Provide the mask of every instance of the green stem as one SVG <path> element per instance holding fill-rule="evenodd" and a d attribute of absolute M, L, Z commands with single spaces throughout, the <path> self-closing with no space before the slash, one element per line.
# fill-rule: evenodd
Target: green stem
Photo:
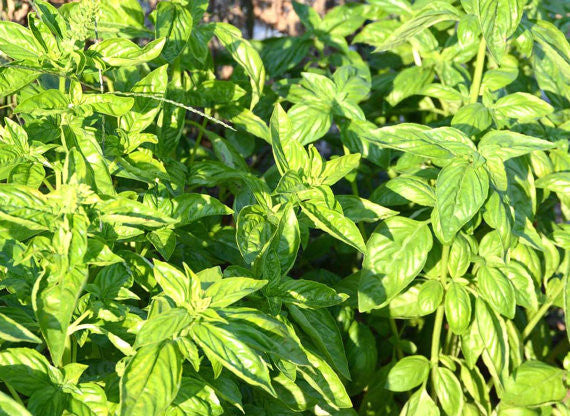
<path fill-rule="evenodd" d="M 201 126 L 200 125 L 198 136 L 193 147 L 191 156 L 190 161 L 191 165 L 194 161 L 196 154 L 201 142 L 206 125 L 207 125 L 208 119 L 204 117 Z M 208 114 L 207 108 L 204 113 Z"/>
<path fill-rule="evenodd" d="M 403 353 L 400 347 L 399 343 L 400 339 L 398 329 L 396 324 L 395 319 L 391 318 L 389 320 L 391 330 L 393 334 L 396 341 L 395 345 L 395 349 L 396 355 L 397 356 L 399 360 L 403 358 Z"/>
<path fill-rule="evenodd" d="M 432 369 L 436 367 L 439 360 L 439 355 L 441 332 L 444 314 L 444 308 L 442 304 L 437 308 L 432 336 L 431 353 L 430 360 L 432 364 Z M 442 249 L 442 255 L 440 273 L 440 279 L 444 288 L 446 288 L 446 283 L 450 245 L 444 245 Z"/>
<path fill-rule="evenodd" d="M 485 58 L 486 48 L 486 42 L 483 36 L 481 38 L 475 64 L 475 70 L 473 75 L 473 79 L 470 91 L 470 103 L 476 103 L 478 99 L 480 90 Z"/>
<path fill-rule="evenodd" d="M 533 316 L 531 320 L 527 324 L 522 333 L 522 337 L 524 341 L 528 336 L 529 336 L 536 326 L 547 312 L 552 305 L 555 299 L 557 298 L 564 287 L 564 282 L 560 282 L 559 286 L 555 291 L 549 298 L 538 310 Z"/>
<path fill-rule="evenodd" d="M 9 383 L 5 382 L 5 384 L 10 393 L 15 400 L 16 401 L 20 404 L 25 407 L 25 406 L 21 398 L 17 392 Z"/>

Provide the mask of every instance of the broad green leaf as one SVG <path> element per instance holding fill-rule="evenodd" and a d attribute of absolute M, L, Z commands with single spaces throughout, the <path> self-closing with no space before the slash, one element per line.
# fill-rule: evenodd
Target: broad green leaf
<path fill-rule="evenodd" d="M 162 38 L 151 41 L 142 48 L 130 40 L 122 38 L 114 38 L 112 39 L 107 39 L 93 45 L 88 49 L 91 51 L 104 62 L 111 66 L 132 66 L 141 64 L 146 62 L 151 61 L 159 56 L 167 40 Z"/>
<path fill-rule="evenodd" d="M 248 41 L 242 38 L 241 33 L 238 29 L 231 25 L 226 23 L 215 23 L 214 33 L 221 43 L 230 53 L 234 59 L 246 72 L 250 78 L 252 90 L 252 97 L 250 109 L 255 107 L 261 96 L 265 82 L 265 69 L 262 61 L 256 50 L 252 47 Z"/>
<path fill-rule="evenodd" d="M 35 282 L 32 298 L 32 303 L 40 328 L 48 346 L 53 363 L 60 366 L 67 337 L 67 329 L 70 324 L 77 301 L 88 276 L 87 268 L 83 264 L 83 256 L 87 249 L 87 235 L 88 219 L 81 214 L 68 214 L 52 241 L 55 252 L 61 260 L 52 264 L 45 270 L 45 274 Z"/>
<path fill-rule="evenodd" d="M 515 369 L 512 374 L 505 383 L 505 389 L 502 399 L 502 403 L 515 406 L 539 406 L 548 403 L 562 401 L 567 393 L 567 389 L 564 384 L 564 371 L 560 369 L 539 361 L 527 361 Z"/>
<path fill-rule="evenodd" d="M 174 342 L 167 341 L 142 347 L 137 352 L 128 362 L 120 382 L 120 416 L 135 415 L 162 415 L 175 398 L 180 387 L 182 371 L 182 359 L 178 348 Z"/>
<path fill-rule="evenodd" d="M 554 144 L 547 141 L 518 133 L 507 131 L 503 131 L 493 130 L 483 136 L 479 142 L 478 149 L 481 154 L 486 157 L 497 157 L 503 161 L 530 153 L 536 151 L 547 150 L 553 148 Z"/>
<path fill-rule="evenodd" d="M 166 295 L 173 299 L 178 305 L 183 305 L 188 300 L 190 287 L 190 281 L 186 274 L 169 264 L 155 259 L 153 270 L 155 279 L 161 287 Z"/>
<path fill-rule="evenodd" d="M 214 416 L 218 416 L 225 413 L 220 400 L 217 396 L 215 390 L 205 382 L 196 378 L 190 377 L 182 377 L 180 388 L 176 397 L 173 402 L 172 406 L 167 413 L 167 415 L 174 415 L 181 414 L 189 416 L 199 416 L 203 415 Z M 182 413 L 175 413 L 174 409 L 175 409 Z"/>
<path fill-rule="evenodd" d="M 40 50 L 40 47 L 34 37 L 30 30 L 17 23 L 9 21 L 0 21 L 0 51 L 1 51 L 14 60 L 26 60 L 37 61 Z"/>
<path fill-rule="evenodd" d="M 377 47 L 376 51 L 383 51 L 395 48 L 405 42 L 417 35 L 423 30 L 440 22 L 452 20 L 459 20 L 460 16 L 459 11 L 448 3 L 438 1 L 433 4 L 427 5 L 415 14 L 414 17 L 408 20 L 390 34 L 390 35 L 381 45 Z"/>
<path fill-rule="evenodd" d="M 277 287 L 271 293 L 279 297 L 281 301 L 295 305 L 304 308 L 316 309 L 330 307 L 342 303 L 347 297 L 346 295 L 337 293 L 336 291 L 325 284 L 310 280 L 298 279 L 287 279 L 281 281 Z"/>
<path fill-rule="evenodd" d="M 330 160 L 326 162 L 323 170 L 320 176 L 322 179 L 322 184 L 331 186 L 346 176 L 355 169 L 357 169 L 360 161 L 360 154 L 351 154 L 347 155 L 344 155 Z"/>
<path fill-rule="evenodd" d="M 13 67 L 0 67 L 0 97 L 7 96 L 13 94 L 39 77 L 40 73 L 41 72 Z"/>
<path fill-rule="evenodd" d="M 449 287 L 445 295 L 445 315 L 451 331 L 459 335 L 464 334 L 467 330 L 471 322 L 472 307 L 471 306 L 471 299 L 466 289 L 459 283 L 452 282 Z"/>
<path fill-rule="evenodd" d="M 419 177 L 415 176 L 401 175 L 389 180 L 385 185 L 386 188 L 408 200 L 417 204 L 427 206 L 434 206 L 435 202 L 435 193 L 433 188 L 426 181 Z"/>
<path fill-rule="evenodd" d="M 144 347 L 148 345 L 159 343 L 172 338 L 178 334 L 192 323 L 193 319 L 186 308 L 176 307 L 151 317 L 145 321 L 137 334 L 136 341 L 134 345 L 135 348 Z"/>
<path fill-rule="evenodd" d="M 261 353 L 269 353 L 284 360 L 299 365 L 307 365 L 308 363 L 306 355 L 303 351 L 299 339 L 282 322 L 268 315 L 251 308 L 228 308 L 219 311 L 220 316 L 229 322 L 229 324 L 217 324 L 227 330 L 250 347 L 256 349 Z"/>
<path fill-rule="evenodd" d="M 242 277 L 232 277 L 219 280 L 211 285 L 205 290 L 204 295 L 211 298 L 210 307 L 224 308 L 236 302 L 244 297 L 261 289 L 267 284 L 267 280 L 260 280 Z"/>
<path fill-rule="evenodd" d="M 496 113 L 503 117 L 516 119 L 522 121 L 543 117 L 553 112 L 553 108 L 551 105 L 532 94 L 521 92 L 517 92 L 503 97 L 496 101 L 492 108 Z M 508 0 L 512 2 L 516 0 Z"/>
<path fill-rule="evenodd" d="M 520 0 L 473 0 L 473 12 L 477 16 L 481 30 L 490 52 L 496 62 L 500 63 L 507 48 L 507 40 L 516 30 L 522 17 L 524 1 Z"/>
<path fill-rule="evenodd" d="M 206 322 L 202 322 L 195 325 L 191 328 L 192 339 L 208 354 L 220 361 L 222 365 L 239 377 L 251 384 L 262 388 L 274 396 L 275 392 L 271 384 L 267 365 L 257 353 L 237 338 L 229 331 Z"/>
<path fill-rule="evenodd" d="M 34 392 L 43 388 L 51 386 L 52 382 L 50 374 L 54 371 L 46 358 L 34 349 L 26 348 L 7 348 L 0 352 L 0 379 L 9 384 L 19 392 L 27 396 L 31 396 Z"/>
<path fill-rule="evenodd" d="M 475 324 L 477 327 L 476 337 L 478 337 L 477 343 L 480 343 L 482 356 L 485 364 L 491 373 L 492 378 L 496 381 L 501 389 L 501 381 L 504 377 L 504 373 L 507 371 L 509 360 L 509 346 L 506 332 L 501 324 L 501 318 L 493 312 L 493 311 L 482 298 L 477 298 L 475 305 Z"/>
<path fill-rule="evenodd" d="M 9 396 L 5 394 L 0 392 L 0 416 L 10 416 L 14 415 L 25 416 L 32 416 L 25 407 Z"/>
<path fill-rule="evenodd" d="M 384 207 L 366 199 L 351 195 L 337 195 L 335 198 L 340 204 L 343 210 L 344 215 L 356 223 L 359 222 L 374 222 L 394 216 L 398 214 L 398 212 Z"/>
<path fill-rule="evenodd" d="M 425 381 L 429 374 L 430 366 L 429 362 L 425 357 L 418 355 L 401 358 L 389 371 L 385 386 L 389 391 L 401 392 L 408 391 L 419 385 Z"/>
<path fill-rule="evenodd" d="M 339 212 L 329 208 L 324 203 L 314 200 L 301 202 L 301 206 L 302 210 L 307 216 L 314 223 L 316 227 L 326 232 L 335 238 L 355 248 L 364 254 L 366 247 L 363 238 L 354 222 L 349 219 Z"/>
<path fill-rule="evenodd" d="M 338 376 L 325 360 L 310 351 L 306 351 L 309 360 L 312 365 L 304 367 L 298 367 L 298 371 L 303 379 L 314 389 L 319 392 L 328 404 L 340 409 L 353 407 L 353 405 L 342 382 Z"/>
<path fill-rule="evenodd" d="M 192 29 L 193 21 L 192 16 L 188 8 L 173 2 L 159 2 L 156 8 L 156 15 L 155 34 L 156 38 L 165 38 L 166 42 L 162 49 L 161 54 L 168 62 L 172 62 L 184 49 L 190 37 Z"/>
<path fill-rule="evenodd" d="M 502 273 L 500 269 L 494 267 L 482 266 L 477 275 L 478 279 L 478 285 L 481 295 L 496 312 L 502 314 L 510 319 L 514 318 L 516 305 L 515 290 L 513 285 L 509 279 Z"/>
<path fill-rule="evenodd" d="M 291 304 L 287 306 L 292 317 L 324 355 L 328 358 L 330 364 L 346 379 L 350 380 L 350 373 L 340 332 L 336 323 L 327 309 L 315 309 L 317 310 L 301 309 Z"/>
<path fill-rule="evenodd" d="M 132 107 L 134 103 L 134 99 L 131 97 L 124 97 L 108 93 L 106 94 L 87 94 L 83 95 L 79 106 L 81 108 L 87 107 L 96 112 L 113 116 L 121 116 L 128 112 Z"/>
<path fill-rule="evenodd" d="M 184 193 L 172 199 L 172 209 L 173 213 L 171 216 L 178 221 L 178 226 L 186 225 L 208 216 L 229 215 L 233 213 L 233 211 L 218 200 L 209 195 L 192 193 Z"/>
<path fill-rule="evenodd" d="M 152 98 L 142 97 L 135 97 L 134 105 L 131 110 L 120 119 L 120 126 L 130 133 L 135 133 L 140 132 L 150 125 L 159 111 L 161 106 L 161 101 Z M 155 96 L 163 96 L 166 90 L 168 81 L 167 65 L 163 65 L 154 70 L 139 81 L 131 89 L 131 93 Z"/>
<path fill-rule="evenodd" d="M 452 416 L 458 416 L 463 415 L 463 410 L 465 399 L 462 391 L 462 387 L 459 381 L 453 372 L 444 367 L 436 367 L 434 370 L 434 375 L 433 379 L 435 392 L 441 406 L 447 415 Z"/>
<path fill-rule="evenodd" d="M 42 341 L 35 335 L 25 327 L 4 314 L 0 313 L 0 340 L 5 341 L 12 342 L 16 342 L 41 343 Z"/>
<path fill-rule="evenodd" d="M 237 217 L 237 226 L 236 239 L 237 245 L 246 263 L 251 264 L 261 253 L 266 244 L 270 241 L 273 231 L 271 224 L 267 219 L 265 211 L 258 205 L 251 205 L 242 208 Z"/>
<path fill-rule="evenodd" d="M 456 234 L 480 209 L 486 198 L 489 185 L 488 175 L 482 166 L 477 167 L 465 160 L 455 160 L 442 169 L 438 176 L 436 184 L 436 206 L 438 213 L 439 225 L 442 233 L 443 243 L 450 243 Z"/>
<path fill-rule="evenodd" d="M 421 388 L 413 394 L 403 407 L 401 414 L 403 416 L 439 416 L 440 412 L 438 407 L 426 391 L 425 388 Z"/>
<path fill-rule="evenodd" d="M 372 274 L 372 279 L 378 285 L 370 287 L 370 291 L 366 288 L 365 281 L 361 280 L 359 291 L 359 303 L 368 297 L 376 309 L 387 304 L 393 297 L 397 295 L 416 277 L 423 267 L 433 243 L 431 233 L 427 224 L 403 217 L 397 216 L 386 219 L 380 224 L 368 240 L 363 264 L 363 268 Z M 393 259 L 399 259 L 395 263 Z"/>
<path fill-rule="evenodd" d="M 558 172 L 549 174 L 543 177 L 536 180 L 535 185 L 538 188 L 542 188 L 550 190 L 558 193 L 562 195 L 568 194 L 570 190 L 570 172 Z"/>
<path fill-rule="evenodd" d="M 493 121 L 491 113 L 485 106 L 480 103 L 474 103 L 461 107 L 453 117 L 451 121 L 451 126 L 460 130 L 468 136 L 476 136 L 480 134 L 490 127 Z"/>

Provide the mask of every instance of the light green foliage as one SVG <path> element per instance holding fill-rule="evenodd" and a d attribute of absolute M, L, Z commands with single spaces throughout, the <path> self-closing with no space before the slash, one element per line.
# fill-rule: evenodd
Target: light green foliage
<path fill-rule="evenodd" d="M 82 0 L 55 7 L 42 0 L 35 0 L 26 25 L 0 21 L 0 416 L 236 416 L 354 416 L 567 415 L 569 379 L 570 275 L 570 55 L 567 2 L 540 0 L 367 0 L 343 3 L 320 16 L 309 4 L 292 3 L 304 31 L 299 35 L 251 41 L 237 28 L 208 15 L 208 0 L 161 0 L 147 15 L 138 0 Z"/>

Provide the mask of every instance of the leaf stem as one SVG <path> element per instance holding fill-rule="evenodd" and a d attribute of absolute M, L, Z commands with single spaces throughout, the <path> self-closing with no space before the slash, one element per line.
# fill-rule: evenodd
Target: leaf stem
<path fill-rule="evenodd" d="M 481 84 L 482 78 L 485 59 L 486 47 L 486 41 L 482 35 L 480 42 L 475 65 L 475 70 L 473 76 L 473 80 L 471 85 L 470 94 L 470 103 L 472 104 L 477 102 L 479 95 Z"/>
<path fill-rule="evenodd" d="M 523 341 L 529 336 L 536 326 L 547 312 L 561 292 L 565 286 L 563 281 L 561 281 L 559 287 L 555 289 L 555 290 L 545 303 L 543 304 L 533 316 L 531 320 L 527 324 L 522 333 Z"/>
<path fill-rule="evenodd" d="M 208 118 L 204 117 L 201 126 L 200 125 L 198 136 L 193 147 L 190 162 L 190 164 L 193 164 L 196 154 L 201 142 L 205 128 L 207 124 L 208 120 Z M 206 108 L 204 113 L 208 114 L 208 110 Z"/>
<path fill-rule="evenodd" d="M 17 392 L 9 383 L 5 382 L 5 384 L 10 393 L 15 400 L 16 401 L 20 404 L 25 407 L 25 406 L 21 398 Z"/>
<path fill-rule="evenodd" d="M 444 308 L 442 304 L 437 308 L 432 336 L 431 353 L 430 360 L 432 365 L 432 369 L 435 368 L 439 360 L 439 355 L 441 332 L 444 314 Z M 440 279 L 444 288 L 446 288 L 446 283 L 450 245 L 443 245 L 440 273 Z"/>
<path fill-rule="evenodd" d="M 401 349 L 399 344 L 400 338 L 398 330 L 395 319 L 390 317 L 389 321 L 390 327 L 393 334 L 396 342 L 395 344 L 395 348 L 396 356 L 397 356 L 399 360 L 403 358 L 403 353 Z"/>

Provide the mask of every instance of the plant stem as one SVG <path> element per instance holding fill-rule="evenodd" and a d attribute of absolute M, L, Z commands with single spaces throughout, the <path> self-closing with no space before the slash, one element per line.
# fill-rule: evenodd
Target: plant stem
<path fill-rule="evenodd" d="M 17 392 L 9 383 L 5 382 L 5 384 L 10 393 L 15 400 L 16 401 L 20 404 L 25 407 L 25 406 L 21 398 Z"/>
<path fill-rule="evenodd" d="M 546 314 L 556 298 L 557 298 L 564 287 L 564 282 L 560 282 L 559 286 L 555 291 L 549 298 L 538 310 L 533 316 L 531 320 L 527 324 L 522 333 L 522 337 L 524 341 L 528 337 L 545 314 Z"/>
<path fill-rule="evenodd" d="M 190 164 L 194 163 L 195 156 L 200 145 L 206 125 L 207 125 L 208 119 L 204 117 L 201 126 L 199 130 L 198 136 L 195 142 L 195 144 L 192 150 L 192 152 L 190 160 Z M 208 113 L 207 108 L 204 112 Z"/>
<path fill-rule="evenodd" d="M 432 336 L 431 357 L 432 368 L 435 368 L 439 360 L 439 355 L 441 332 L 444 314 L 444 308 L 442 304 L 437 308 Z M 450 245 L 443 245 L 440 273 L 440 279 L 444 288 L 446 288 L 446 283 Z"/>
<path fill-rule="evenodd" d="M 396 341 L 395 348 L 396 355 L 398 359 L 402 359 L 403 357 L 403 353 L 400 347 L 399 343 L 400 339 L 398 329 L 394 318 L 390 318 L 389 321 L 391 330 L 392 330 L 394 337 Z"/>
<path fill-rule="evenodd" d="M 473 79 L 470 91 L 470 104 L 477 102 L 480 90 L 485 58 L 486 48 L 486 42 L 483 36 L 481 38 L 475 64 L 475 70 L 473 75 Z"/>

